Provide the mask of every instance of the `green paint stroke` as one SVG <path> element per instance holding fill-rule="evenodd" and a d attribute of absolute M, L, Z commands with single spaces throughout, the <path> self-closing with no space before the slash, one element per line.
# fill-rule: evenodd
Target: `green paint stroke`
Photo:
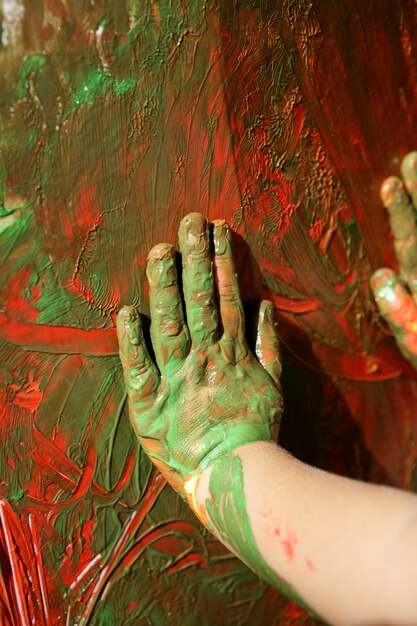
<path fill-rule="evenodd" d="M 274 572 L 265 561 L 260 552 L 253 533 L 248 513 L 244 489 L 242 461 L 240 457 L 232 454 L 225 454 L 213 464 L 209 487 L 211 498 L 206 500 L 206 509 L 218 535 L 231 547 L 239 557 L 243 561 L 263 579 L 286 595 L 307 611 L 310 615 L 316 617 L 311 609 L 294 589 Z"/>

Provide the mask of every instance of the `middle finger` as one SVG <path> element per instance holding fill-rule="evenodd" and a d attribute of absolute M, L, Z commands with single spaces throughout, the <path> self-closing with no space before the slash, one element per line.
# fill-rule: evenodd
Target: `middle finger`
<path fill-rule="evenodd" d="M 187 321 L 193 345 L 196 346 L 213 344 L 217 339 L 218 320 L 213 281 L 212 262 L 210 250 L 209 228 L 207 219 L 201 213 L 190 213 L 182 219 L 179 229 L 179 245 L 182 256 L 183 270 L 183 289 L 186 306 Z"/>

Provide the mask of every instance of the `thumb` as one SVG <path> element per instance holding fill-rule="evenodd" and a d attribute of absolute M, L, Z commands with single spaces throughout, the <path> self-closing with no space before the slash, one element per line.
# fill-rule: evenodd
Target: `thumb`
<path fill-rule="evenodd" d="M 281 389 L 280 381 L 282 369 L 281 356 L 280 341 L 276 330 L 276 326 L 274 320 L 274 306 L 272 302 L 264 299 L 261 303 L 259 313 L 256 344 L 256 354 L 261 364 L 271 377 L 279 389 Z"/>

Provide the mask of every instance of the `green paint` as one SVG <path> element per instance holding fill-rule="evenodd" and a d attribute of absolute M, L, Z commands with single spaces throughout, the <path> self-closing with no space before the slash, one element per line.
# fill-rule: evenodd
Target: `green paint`
<path fill-rule="evenodd" d="M 413 207 L 408 196 L 404 185 L 402 181 L 395 177 L 390 177 L 382 184 L 381 193 L 382 200 L 389 214 L 390 225 L 394 238 L 394 247 L 402 278 L 404 281 L 408 282 L 413 291 L 417 278 L 417 229 Z M 411 172 L 407 171 L 409 189 L 414 192 L 414 187 L 417 181 L 417 178 L 411 178 Z"/>
<path fill-rule="evenodd" d="M 417 197 L 417 152 L 411 152 L 402 160 L 401 169 L 404 181 L 396 177 L 388 177 L 381 186 L 381 199 L 388 212 L 391 230 L 394 238 L 394 248 L 399 267 L 399 275 L 389 268 L 381 268 L 374 273 L 371 279 L 371 286 L 380 312 L 388 324 L 395 338 L 397 344 L 404 357 L 417 369 L 417 227 L 415 217 L 415 212 Z"/>
<path fill-rule="evenodd" d="M 110 604 L 108 604 L 104 606 L 104 607 L 101 611 L 98 616 L 97 623 L 98 626 L 116 626 L 116 622 L 114 620 L 114 615 Z"/>
<path fill-rule="evenodd" d="M 135 79 L 131 78 L 127 78 L 118 81 L 116 80 L 113 85 L 114 92 L 117 96 L 122 97 L 133 91 L 136 85 Z"/>
<path fill-rule="evenodd" d="M 240 446 L 253 442 L 270 440 L 270 428 L 280 414 L 281 404 L 280 391 L 267 371 L 271 369 L 272 376 L 279 379 L 279 348 L 273 321 L 272 304 L 263 303 L 259 320 L 257 350 L 259 361 L 250 353 L 245 340 L 243 310 L 234 266 L 230 231 L 224 221 L 216 221 L 213 231 L 214 242 L 211 246 L 208 222 L 202 214 L 193 213 L 184 218 L 178 231 L 183 261 L 183 286 L 187 317 L 185 321 L 177 275 L 175 248 L 169 244 L 158 244 L 149 253 L 147 272 L 149 282 L 152 324 L 151 334 L 158 370 L 149 355 L 138 314 L 132 307 L 123 307 L 117 320 L 120 351 L 129 399 L 130 418 L 142 447 L 166 478 L 183 497 L 187 498 L 201 519 L 265 580 L 308 609 L 296 591 L 267 566 L 257 546 L 246 507 L 241 459 L 231 453 Z M 206 501 L 207 520 L 195 502 L 195 478 L 209 466 L 212 470 L 210 485 L 211 498 Z M 219 304 L 218 312 L 214 294 L 213 264 L 216 269 Z M 219 339 L 218 314 L 222 320 L 224 334 Z"/>
<path fill-rule="evenodd" d="M 225 453 L 249 442 L 270 440 L 270 425 L 276 420 L 280 402 L 277 391 L 270 378 L 253 356 L 249 354 L 234 367 L 225 361 L 218 344 L 203 354 L 193 349 L 172 376 L 165 372 L 161 379 L 141 349 L 144 343 L 137 314 L 126 306 L 119 315 L 118 319 L 122 361 L 125 367 L 126 382 L 130 398 L 131 419 L 141 444 L 152 460 L 158 461 L 158 467 L 163 466 L 171 481 L 175 476 L 180 485 L 188 475 L 204 469 Z"/>
<path fill-rule="evenodd" d="M 90 72 L 86 78 L 74 93 L 72 98 L 73 110 L 74 111 L 81 105 L 87 105 L 92 104 L 111 87 L 113 81 L 111 74 L 100 70 L 95 70 Z"/>
<path fill-rule="evenodd" d="M 206 509 L 217 533 L 238 555 L 241 559 L 263 579 L 279 589 L 287 596 L 295 601 L 312 615 L 312 611 L 296 591 L 268 566 L 260 552 L 253 533 L 247 509 L 244 487 L 244 480 L 242 462 L 239 456 L 231 454 L 225 454 L 213 464 L 209 486 L 210 498 L 206 500 Z"/>
<path fill-rule="evenodd" d="M 49 61 L 47 55 L 36 53 L 25 58 L 21 66 L 19 74 L 19 80 L 16 87 L 16 95 L 18 99 L 24 98 L 28 93 L 31 79 L 37 72 L 47 65 Z"/>
<path fill-rule="evenodd" d="M 215 297 L 208 223 L 204 215 L 193 213 L 184 218 L 179 229 L 179 238 L 183 261 L 183 286 L 187 317 L 185 322 L 177 276 L 174 248 L 166 243 L 155 246 L 149 254 L 147 272 L 150 285 L 151 315 L 152 320 L 151 335 L 159 372 L 148 354 L 138 314 L 132 307 L 126 307 L 118 314 L 118 331 L 120 350 L 130 402 L 131 420 L 142 446 L 166 477 L 184 496 L 183 483 L 193 474 L 205 469 L 221 456 L 244 444 L 271 439 L 270 427 L 279 419 L 282 406 L 281 393 L 267 372 L 268 364 L 278 358 L 275 348 L 278 342 L 271 343 L 271 320 L 269 315 L 260 315 L 258 350 L 261 356 L 265 348 L 265 367 L 250 353 L 243 334 L 242 306 L 234 269 L 231 245 L 228 239 L 215 245 L 214 265 L 218 266 L 218 275 L 220 306 L 225 334 L 219 339 L 217 304 Z M 225 224 L 218 224 L 215 229 L 215 237 L 226 236 Z"/>

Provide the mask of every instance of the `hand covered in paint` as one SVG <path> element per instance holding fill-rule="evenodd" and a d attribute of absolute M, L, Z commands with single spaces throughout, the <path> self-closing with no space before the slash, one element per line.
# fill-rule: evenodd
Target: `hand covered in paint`
<path fill-rule="evenodd" d="M 389 268 L 381 268 L 374 273 L 371 280 L 373 292 L 380 311 L 393 333 L 400 351 L 417 370 L 417 235 L 416 216 L 415 212 L 417 207 L 417 152 L 412 152 L 405 157 L 401 165 L 401 170 L 404 183 L 400 178 L 390 177 L 383 182 L 381 189 L 381 199 L 389 214 L 390 224 L 394 239 L 394 247 L 400 270 L 399 275 Z"/>
<path fill-rule="evenodd" d="M 177 491 L 184 494 L 184 483 L 195 477 L 216 459 L 239 446 L 256 441 L 271 439 L 271 426 L 277 423 L 281 415 L 282 403 L 279 381 L 280 372 L 279 345 L 273 320 L 273 304 L 263 300 L 260 309 L 256 349 L 257 359 L 249 350 L 245 337 L 244 315 L 233 259 L 230 229 L 222 219 L 212 224 L 212 238 L 205 216 L 193 212 L 182 220 L 179 230 L 179 241 L 183 264 L 182 280 L 187 323 L 183 314 L 182 296 L 177 277 L 175 248 L 169 244 L 159 244 L 152 249 L 148 257 L 147 274 L 150 287 L 151 337 L 157 364 L 152 361 L 145 344 L 139 314 L 131 307 L 124 307 L 119 313 L 117 323 L 120 352 L 128 394 L 131 422 L 141 444 L 151 459 Z"/>

